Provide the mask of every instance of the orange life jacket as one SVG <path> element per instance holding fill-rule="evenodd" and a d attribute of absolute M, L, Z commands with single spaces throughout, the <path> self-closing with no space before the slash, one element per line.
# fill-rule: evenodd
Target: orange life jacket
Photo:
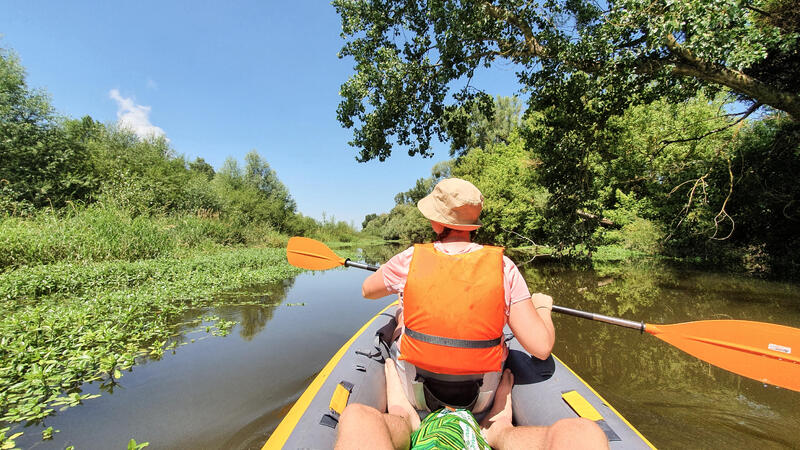
<path fill-rule="evenodd" d="M 437 251 L 432 244 L 415 245 L 403 296 L 403 313 L 405 329 L 400 345 L 400 359 L 406 360 L 418 367 L 432 372 L 455 375 L 487 373 L 502 370 L 504 348 L 503 333 L 505 322 L 505 301 L 503 277 L 503 248 L 488 246 L 474 252 L 450 255 Z"/>

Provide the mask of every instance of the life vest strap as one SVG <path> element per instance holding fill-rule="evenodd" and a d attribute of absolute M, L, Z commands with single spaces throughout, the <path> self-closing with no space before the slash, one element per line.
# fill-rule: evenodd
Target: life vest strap
<path fill-rule="evenodd" d="M 404 334 L 407 336 L 420 341 L 432 344 L 450 347 L 477 349 L 490 348 L 498 346 L 503 341 L 503 336 L 494 339 L 484 340 L 473 340 L 457 339 L 431 335 L 416 331 L 405 326 Z"/>

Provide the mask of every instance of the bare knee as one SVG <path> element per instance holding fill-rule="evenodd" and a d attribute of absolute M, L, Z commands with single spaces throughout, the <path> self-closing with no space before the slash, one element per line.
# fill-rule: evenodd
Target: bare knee
<path fill-rule="evenodd" d="M 376 409 L 366 405 L 355 403 L 353 403 L 346 406 L 342 412 L 339 419 L 339 424 L 359 423 L 370 419 L 375 420 L 375 418 L 380 418 L 381 413 Z"/>
<path fill-rule="evenodd" d="M 374 439 L 385 440 L 389 436 L 383 436 L 379 433 L 386 430 L 379 412 L 375 409 L 365 405 L 355 403 L 346 406 L 340 416 L 337 428 L 337 436 L 336 449 L 347 449 L 360 448 L 364 428 L 371 430 L 375 434 Z M 386 448 L 389 446 L 385 445 L 374 445 L 375 448 Z"/>
<path fill-rule="evenodd" d="M 382 413 L 373 407 L 355 403 L 349 405 L 343 410 L 339 420 L 336 449 L 354 449 L 358 448 L 373 449 L 385 449 L 408 448 L 411 430 L 407 421 L 400 417 Z"/>
<path fill-rule="evenodd" d="M 553 424 L 548 430 L 546 440 L 546 448 L 553 449 L 565 448 L 598 449 L 608 449 L 608 444 L 607 437 L 600 427 L 594 422 L 590 420 L 582 418 L 577 418 L 573 419 L 562 419 Z"/>

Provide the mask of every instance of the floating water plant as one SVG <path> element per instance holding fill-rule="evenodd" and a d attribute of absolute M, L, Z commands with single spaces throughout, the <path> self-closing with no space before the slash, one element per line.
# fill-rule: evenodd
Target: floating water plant
<path fill-rule="evenodd" d="M 17 268 L 0 274 L 0 421 L 11 422 L 38 421 L 60 409 L 75 406 L 98 395 L 80 393 L 81 384 L 100 380 L 109 389 L 140 357 L 159 358 L 166 349 L 175 349 L 181 342 L 172 338 L 180 326 L 179 319 L 190 309 L 211 307 L 224 303 L 212 297 L 216 293 L 258 283 L 266 283 L 290 277 L 300 272 L 286 264 L 283 249 L 221 249 L 207 253 L 199 251 L 186 258 L 163 258 L 132 262 L 118 261 L 83 264 L 63 263 Z M 228 334 L 237 322 L 214 317 L 208 330 L 219 337 Z M 0 447 L 5 448 L 21 435 L 6 428 L 0 430 Z"/>

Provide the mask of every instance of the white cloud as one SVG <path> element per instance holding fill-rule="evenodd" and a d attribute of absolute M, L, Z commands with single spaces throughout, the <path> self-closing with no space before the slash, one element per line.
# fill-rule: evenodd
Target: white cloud
<path fill-rule="evenodd" d="M 135 104 L 132 98 L 126 98 L 122 97 L 117 89 L 112 89 L 109 93 L 110 98 L 116 101 L 118 106 L 117 116 L 119 125 L 132 131 L 138 136 L 143 138 L 152 137 L 162 137 L 166 134 L 163 129 L 152 124 L 149 118 L 151 107 Z"/>

